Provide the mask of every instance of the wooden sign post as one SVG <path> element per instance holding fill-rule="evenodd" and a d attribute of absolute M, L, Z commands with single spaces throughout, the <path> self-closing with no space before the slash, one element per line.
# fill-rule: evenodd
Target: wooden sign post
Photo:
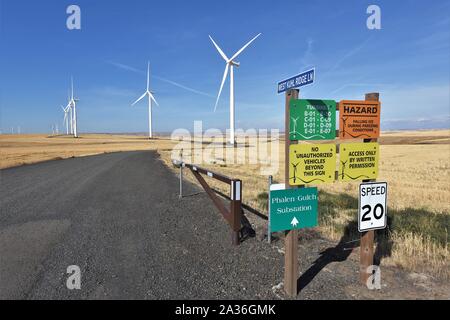
<path fill-rule="evenodd" d="M 298 261 L 298 230 L 295 229 L 286 231 L 285 238 L 285 263 L 284 286 L 286 294 L 291 297 L 297 296 Z M 299 89 L 291 89 L 285 92 L 285 188 L 287 189 L 291 188 L 289 184 L 289 151 L 291 142 L 289 137 L 290 129 L 290 118 L 289 113 L 290 101 L 293 99 L 298 99 L 299 93 Z"/>
<path fill-rule="evenodd" d="M 369 267 L 373 265 L 374 257 L 374 230 L 372 230 L 361 233 L 360 246 L 360 280 L 362 284 L 366 285 L 368 279 L 370 275 L 367 271 Z M 379 93 L 367 93 L 365 96 L 365 100 L 368 101 L 379 102 Z M 369 139 L 364 139 L 364 142 L 377 142 L 377 138 Z M 377 179 L 368 179 L 362 181 L 365 182 L 375 181 Z"/>

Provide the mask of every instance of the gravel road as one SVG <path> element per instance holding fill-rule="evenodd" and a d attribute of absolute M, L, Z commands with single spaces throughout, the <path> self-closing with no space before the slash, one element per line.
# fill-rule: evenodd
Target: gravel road
<path fill-rule="evenodd" d="M 178 177 L 158 159 L 157 153 L 147 151 L 108 154 L 39 163 L 0 171 L 0 299 L 282 299 L 283 261 L 283 241 L 274 241 L 272 245 L 261 241 L 259 236 L 245 240 L 238 248 L 231 245 L 230 230 L 208 197 L 198 186 L 185 182 L 185 194 L 195 194 L 178 200 Z M 336 245 L 321 238 L 301 240 L 299 260 L 304 285 L 298 299 L 326 299 L 381 298 L 383 293 L 369 293 L 358 285 L 357 264 L 354 256 L 334 250 L 322 252 Z M 81 271 L 81 290 L 69 290 L 66 286 L 69 265 L 78 265 Z"/>

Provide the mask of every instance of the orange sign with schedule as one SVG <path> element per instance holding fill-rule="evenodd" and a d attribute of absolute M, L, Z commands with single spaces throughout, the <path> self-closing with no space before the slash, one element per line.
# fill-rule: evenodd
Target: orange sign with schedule
<path fill-rule="evenodd" d="M 380 134 L 380 109 L 381 105 L 379 101 L 371 101 L 343 100 L 339 102 L 339 138 L 344 139 L 350 139 L 359 138 L 363 139 L 374 138 L 378 138 Z"/>

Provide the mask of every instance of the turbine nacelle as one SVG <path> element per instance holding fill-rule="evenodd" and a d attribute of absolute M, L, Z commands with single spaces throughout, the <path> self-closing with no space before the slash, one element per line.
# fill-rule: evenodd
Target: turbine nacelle
<path fill-rule="evenodd" d="M 240 63 L 235 60 L 252 42 L 261 35 L 261 33 L 259 33 L 234 54 L 231 58 L 228 58 L 226 54 L 222 50 L 210 35 L 209 37 L 211 41 L 218 52 L 225 61 L 226 62 L 225 69 L 223 75 L 222 80 L 215 104 L 214 111 L 216 110 L 218 103 L 224 84 L 229 72 L 230 67 L 239 67 Z M 234 113 L 234 101 L 231 101 L 235 98 L 231 96 L 233 91 L 230 89 L 230 113 Z M 233 76 L 231 73 L 230 80 L 230 87 L 234 87 L 233 80 Z M 234 125 L 229 127 L 234 128 Z M 234 131 L 233 134 L 234 137 Z"/>

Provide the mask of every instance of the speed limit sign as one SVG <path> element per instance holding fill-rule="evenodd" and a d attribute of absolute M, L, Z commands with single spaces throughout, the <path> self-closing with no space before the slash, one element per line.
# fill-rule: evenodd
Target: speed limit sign
<path fill-rule="evenodd" d="M 364 232 L 369 230 L 382 229 L 386 228 L 387 216 L 387 208 L 386 204 L 387 196 L 387 182 L 374 182 L 372 183 L 364 183 L 360 184 L 359 193 L 358 227 L 359 232 Z"/>

